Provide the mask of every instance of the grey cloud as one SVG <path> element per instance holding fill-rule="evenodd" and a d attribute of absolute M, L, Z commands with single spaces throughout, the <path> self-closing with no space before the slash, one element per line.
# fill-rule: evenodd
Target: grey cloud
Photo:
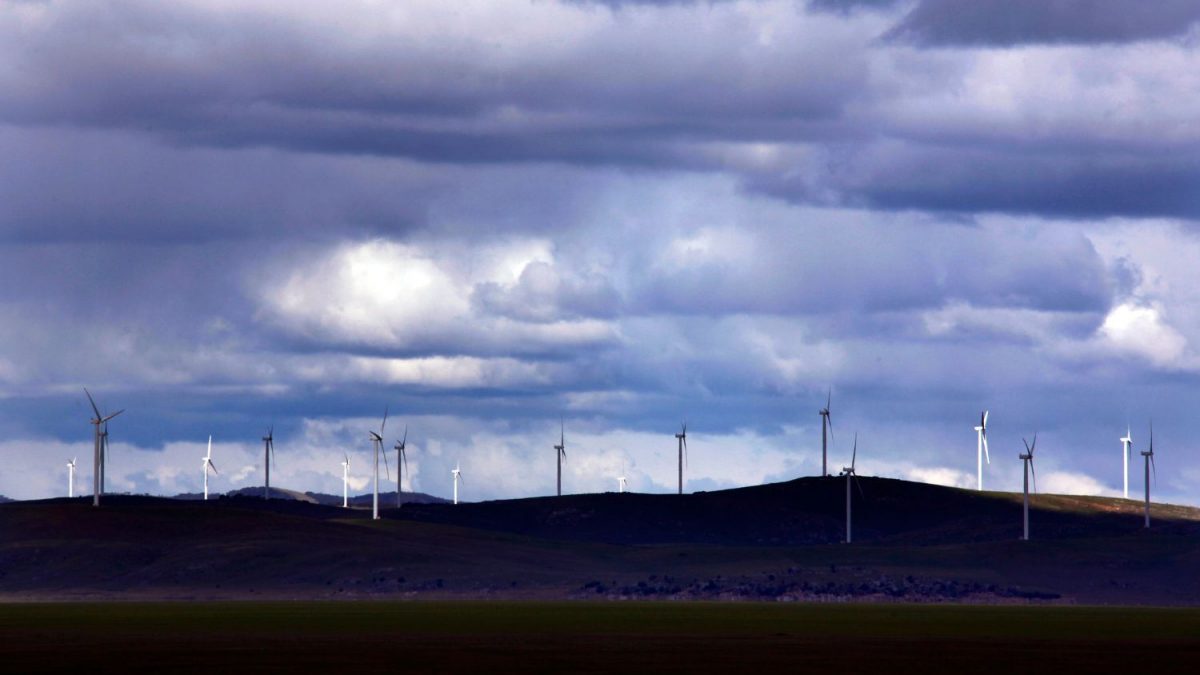
<path fill-rule="evenodd" d="M 640 290 L 641 311 L 680 311 L 690 313 L 758 312 L 788 314 L 904 311 L 935 307 L 957 300 L 979 306 L 1096 313 L 1107 310 L 1111 301 L 1104 264 L 1089 242 L 1077 234 L 1058 235 L 1051 231 L 1024 237 L 954 225 L 893 225 L 884 232 L 873 226 L 846 223 L 822 225 L 817 222 L 764 228 L 748 240 L 740 237 L 737 242 L 723 241 L 721 235 L 714 235 L 713 252 L 684 254 L 677 264 L 651 269 Z M 819 221 L 819 212 L 807 216 Z"/>
<path fill-rule="evenodd" d="M 887 38 L 934 46 L 1005 46 L 1025 44 L 1088 43 L 1114 43 L 1179 37 L 1186 34 L 1200 17 L 1200 3 L 1195 0 L 1161 0 L 1154 2 L 1135 0 L 985 0 L 920 0 L 914 9 L 886 34 Z"/>
<path fill-rule="evenodd" d="M 1185 154 L 1165 152 L 1128 153 L 1119 151 L 1082 153 L 1038 152 L 983 144 L 966 148 L 903 143 L 847 148 L 828 171 L 801 171 L 794 174 L 759 174 L 746 177 L 750 187 L 790 200 L 844 205 L 892 211 L 915 210 L 954 213 L 993 212 L 1079 218 L 1122 216 L 1162 216 L 1192 219 L 1200 217 L 1200 200 L 1192 188 L 1200 179 L 1200 162 Z"/>
<path fill-rule="evenodd" d="M 610 318 L 616 315 L 621 299 L 613 287 L 599 277 L 582 278 L 548 263 L 538 261 L 525 265 L 516 284 L 507 287 L 491 282 L 479 284 L 474 289 L 473 300 L 484 313 L 501 315 L 524 321 L 542 322 L 582 317 Z"/>

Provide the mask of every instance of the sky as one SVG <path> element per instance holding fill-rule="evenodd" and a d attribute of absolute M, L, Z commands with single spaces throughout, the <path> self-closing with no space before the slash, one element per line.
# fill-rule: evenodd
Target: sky
<path fill-rule="evenodd" d="M 859 473 L 974 487 L 978 415 L 990 409 L 986 488 L 1020 490 L 1022 439 L 1036 436 L 1038 490 L 1119 496 L 1122 489 L 1121 435 L 1132 428 L 1131 498 L 1142 497 L 1141 456 L 1154 425 L 1157 499 L 1200 505 L 1200 446 L 1190 424 L 1200 403 L 1200 8 L 1196 0 L 973 0 L 592 1 L 520 0 L 67 2 L 22 0 L 0 3 L 0 495 L 26 499 L 66 494 L 67 460 L 79 456 L 78 489 L 91 491 L 91 431 L 85 385 L 105 412 L 125 409 L 111 424 L 110 490 L 168 495 L 199 490 L 206 439 L 213 436 L 214 491 L 262 484 L 262 435 L 275 427 L 275 486 L 340 493 L 343 454 L 350 455 L 353 492 L 368 488 L 369 435 L 388 409 L 387 447 L 408 428 L 408 489 L 449 497 L 452 467 L 461 464 L 465 500 L 552 494 L 560 423 L 566 428 L 565 492 L 613 491 L 622 472 L 633 491 L 675 491 L 676 431 L 688 422 L 687 491 L 723 489 L 821 473 L 819 410 L 832 392 L 831 473 L 847 465 L 857 433 Z"/>

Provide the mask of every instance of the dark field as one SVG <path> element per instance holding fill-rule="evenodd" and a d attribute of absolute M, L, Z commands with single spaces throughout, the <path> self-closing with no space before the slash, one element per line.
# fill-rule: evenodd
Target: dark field
<path fill-rule="evenodd" d="M 6 672 L 40 672 L 93 667 L 131 672 L 281 672 L 406 670 L 449 672 L 615 672 L 619 671 L 706 672 L 769 668 L 775 671 L 906 673 L 951 672 L 1193 672 L 1200 653 L 1200 610 L 1188 609 L 918 605 L 815 605 L 775 603 L 507 602 L 243 602 L 235 603 L 0 604 L 0 650 Z"/>

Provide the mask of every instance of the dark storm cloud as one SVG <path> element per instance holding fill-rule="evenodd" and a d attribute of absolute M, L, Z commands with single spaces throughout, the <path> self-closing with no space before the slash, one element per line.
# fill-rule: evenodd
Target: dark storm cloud
<path fill-rule="evenodd" d="M 0 116 L 12 125 L 0 140 L 10 145 L 4 220 L 16 237 L 36 238 L 81 218 L 80 226 L 199 239 L 247 229 L 346 228 L 369 232 L 420 222 L 442 185 L 435 165 L 569 164 L 582 167 L 729 172 L 744 177 L 746 186 L 795 201 L 890 210 L 990 211 L 1078 216 L 1143 215 L 1196 216 L 1194 161 L 1164 152 L 1157 132 L 1180 127 L 1170 108 L 1151 104 L 1154 90 L 1128 92 L 1119 74 L 1125 64 L 1113 58 L 1106 78 L 1070 60 L 1047 63 L 1082 91 L 1108 87 L 1088 101 L 1096 115 L 1059 100 L 1043 106 L 1037 87 L 1024 92 L 1001 134 L 981 112 L 995 85 L 1020 87 L 1028 73 L 974 71 L 971 53 L 946 63 L 907 54 L 894 64 L 870 32 L 887 25 L 888 12 L 805 14 L 803 3 L 644 7 L 638 21 L 549 4 L 514 8 L 512 37 L 473 39 L 482 26 L 468 14 L 445 16 L 441 39 L 424 41 L 404 22 L 375 33 L 350 20 L 351 38 L 321 39 L 324 17 L 318 11 L 277 18 L 253 9 L 223 15 L 191 6 L 49 6 L 47 17 L 6 26 Z M 1018 4 L 1010 14 L 1041 26 L 1037 6 L 1088 25 L 1088 4 Z M 91 157 L 73 150 L 64 126 L 113 132 L 108 148 L 91 138 Z M 519 39 L 521 29 L 540 37 L 537 21 L 569 21 L 570 37 L 558 42 Z M 959 13 L 993 26 L 996 3 L 967 3 Z M 941 3 L 919 4 L 905 22 L 949 16 Z M 1184 5 L 1170 2 L 1137 15 L 1178 19 Z M 357 162 L 316 161 L 319 156 L 381 159 L 366 173 Z M 38 188 L 49 174 L 66 189 L 47 200 Z M 1168 88 L 1186 73 L 1182 65 L 1173 73 L 1149 72 Z M 411 158 L 421 169 L 381 167 L 388 158 Z M 924 94 L 965 89 L 961 99 L 922 99 Z M 1043 156 L 1059 142 L 1073 147 L 1063 159 Z M 898 139 L 906 146 L 898 154 L 880 150 Z M 339 184 L 322 195 L 308 186 Z M 36 128 L 54 129 L 38 145 Z"/>
<path fill-rule="evenodd" d="M 871 148 L 844 153 L 835 168 L 815 179 L 789 179 L 774 173 L 747 178 L 752 187 L 795 202 L 823 201 L 830 204 L 885 210 L 917 210 L 964 214 L 982 211 L 1073 218 L 1102 218 L 1116 216 L 1156 216 L 1200 219 L 1200 197 L 1193 187 L 1200 183 L 1200 162 L 1189 154 L 1163 152 L 1142 154 L 1117 151 L 1089 153 L 1058 153 L 1024 152 L 1005 147 L 948 148 L 913 144 L 877 151 Z"/>
<path fill-rule="evenodd" d="M 885 37 L 932 46 L 1008 46 L 1026 44 L 1077 44 L 1116 43 L 1179 37 L 1186 34 L 1200 17 L 1200 3 L 1195 0 L 1159 0 L 1152 2 L 1136 0 L 920 0 L 910 13 L 887 33 Z"/>

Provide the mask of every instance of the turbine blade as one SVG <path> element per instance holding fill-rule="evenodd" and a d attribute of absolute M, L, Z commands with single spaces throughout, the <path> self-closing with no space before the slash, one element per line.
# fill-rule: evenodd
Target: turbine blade
<path fill-rule="evenodd" d="M 406 450 L 402 447 L 400 454 L 403 461 L 404 468 L 406 472 L 408 471 L 407 460 Z M 410 475 L 410 485 L 411 483 L 411 473 Z"/>
<path fill-rule="evenodd" d="M 112 419 L 121 414 L 126 410 L 122 409 L 105 417 L 102 421 L 106 422 Z"/>
<path fill-rule="evenodd" d="M 990 456 L 988 448 L 988 443 L 986 433 L 983 437 L 983 447 L 986 461 L 990 466 Z"/>
<path fill-rule="evenodd" d="M 984 429 L 984 433 L 986 434 L 987 422 L 989 411 L 985 409 L 982 416 L 981 425 Z"/>
<path fill-rule="evenodd" d="M 1151 420 L 1150 425 L 1149 451 L 1153 454 L 1153 424 Z"/>
<path fill-rule="evenodd" d="M 211 457 L 212 436 L 210 435 L 208 438 L 207 453 L 207 457 Z"/>
<path fill-rule="evenodd" d="M 1022 436 L 1022 440 L 1027 451 L 1028 455 L 1030 451 L 1030 447 L 1028 441 L 1023 437 Z"/>
<path fill-rule="evenodd" d="M 861 482 L 858 477 L 856 473 L 852 473 L 852 480 L 857 488 L 859 492 L 861 497 L 865 499 L 865 493 L 861 486 Z"/>
<path fill-rule="evenodd" d="M 219 472 L 211 460 L 208 460 L 208 466 L 211 467 L 214 472 L 219 474 Z"/>
<path fill-rule="evenodd" d="M 1030 465 L 1030 471 L 1032 476 L 1033 482 L 1034 493 L 1037 493 L 1036 478 L 1036 472 L 1034 463 L 1032 457 L 1031 457 L 1029 461 Z"/>
<path fill-rule="evenodd" d="M 386 421 L 388 416 L 388 406 L 385 405 L 385 413 L 382 420 L 379 435 L 382 436 L 386 425 Z"/>
<path fill-rule="evenodd" d="M 854 471 L 855 467 L 856 460 L 857 440 L 857 431 L 854 438 L 854 443 L 852 455 L 852 459 L 851 470 Z"/>
<path fill-rule="evenodd" d="M 831 403 L 831 386 L 827 391 L 827 403 L 825 407 L 827 411 L 830 407 Z"/>
<path fill-rule="evenodd" d="M 407 423 L 405 427 L 405 428 L 401 442 L 402 448 L 406 446 L 407 430 Z"/>
<path fill-rule="evenodd" d="M 95 419 L 100 420 L 102 416 L 88 390 L 84 387 L 85 393 L 95 413 Z"/>
<path fill-rule="evenodd" d="M 385 465 L 385 473 L 386 477 L 390 480 L 390 469 L 388 463 L 387 457 L 387 453 L 380 448 L 380 453 L 383 457 Z M 380 441 L 380 446 L 382 445 Z"/>
<path fill-rule="evenodd" d="M 1152 478 L 1155 485 L 1156 485 L 1156 466 L 1153 454 L 1152 452 L 1149 457 L 1152 471 Z"/>

